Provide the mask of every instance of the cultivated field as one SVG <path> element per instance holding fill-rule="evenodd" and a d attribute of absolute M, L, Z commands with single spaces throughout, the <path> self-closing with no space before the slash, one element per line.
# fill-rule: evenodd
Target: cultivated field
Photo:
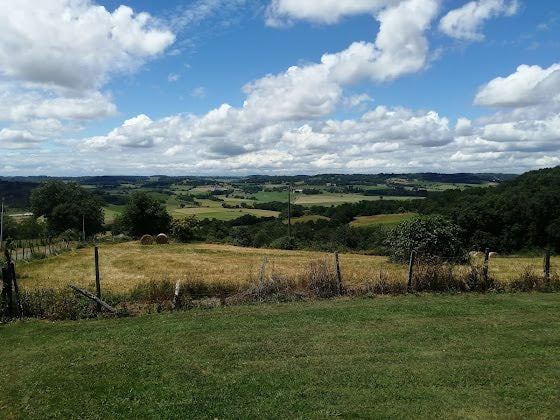
<path fill-rule="evenodd" d="M 364 227 L 378 225 L 395 225 L 401 222 L 412 218 L 418 214 L 414 213 L 397 213 L 395 214 L 382 214 L 370 216 L 360 216 L 355 218 L 350 224 L 351 226 L 360 227 Z"/>
<path fill-rule="evenodd" d="M 151 280 L 202 280 L 210 282 L 245 283 L 258 272 L 263 256 L 268 258 L 267 273 L 274 272 L 292 278 L 299 278 L 310 262 L 325 258 L 332 262 L 333 254 L 305 251 L 288 251 L 269 249 L 243 248 L 226 245 L 204 244 L 175 244 L 159 246 L 142 246 L 135 242 L 119 244 L 100 244 L 100 271 L 103 288 L 117 292 L 126 291 L 138 284 Z M 17 269 L 22 288 L 33 289 L 46 287 L 65 288 L 70 282 L 90 287 L 94 279 L 93 248 L 86 248 L 43 260 L 18 263 Z M 369 281 L 376 281 L 381 276 L 397 282 L 405 283 L 407 279 L 407 266 L 389 263 L 387 257 L 356 254 L 341 254 L 340 261 L 343 283 L 350 285 L 357 285 Z M 538 273 L 542 271 L 542 260 L 538 257 L 498 257 L 490 260 L 490 275 L 500 280 L 507 281 L 516 277 L 528 266 Z M 560 257 L 552 257 L 552 270 L 560 271 Z"/>
<path fill-rule="evenodd" d="M 382 197 L 378 196 L 367 196 L 359 194 L 348 194 L 325 193 L 323 194 L 301 195 L 297 195 L 295 199 L 295 204 L 306 206 L 324 206 L 337 205 L 345 203 L 356 203 L 362 201 L 373 201 L 386 200 L 399 201 L 415 199 L 420 199 L 419 197 L 397 196 L 386 196 Z"/>

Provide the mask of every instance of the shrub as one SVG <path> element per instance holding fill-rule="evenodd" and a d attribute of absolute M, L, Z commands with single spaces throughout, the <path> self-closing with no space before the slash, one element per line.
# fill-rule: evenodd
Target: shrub
<path fill-rule="evenodd" d="M 529 266 L 524 267 L 519 276 L 510 282 L 509 286 L 513 291 L 517 291 L 526 292 L 541 288 L 544 284 L 544 278 L 538 275 L 534 271 L 530 266 Z"/>
<path fill-rule="evenodd" d="M 413 277 L 413 281 L 417 291 L 434 291 L 438 292 L 455 291 L 462 291 L 466 290 L 466 283 L 460 276 L 454 273 L 453 266 L 452 264 L 442 263 L 424 263 L 416 265 Z"/>
<path fill-rule="evenodd" d="M 442 259 L 465 260 L 465 252 L 461 244 L 460 235 L 461 232 L 459 227 L 443 217 L 437 216 L 419 216 L 399 223 L 391 233 L 387 241 L 390 251 L 392 260 L 396 262 L 404 262 L 408 261 L 411 251 L 416 251 L 419 260 L 431 260 L 435 257 Z"/>
<path fill-rule="evenodd" d="M 347 293 L 356 296 L 364 296 L 381 295 L 392 294 L 390 295 L 405 294 L 407 291 L 407 283 L 393 279 L 390 276 L 386 271 L 380 270 L 376 278 L 372 279 L 366 279 L 357 286 L 347 289 Z"/>
<path fill-rule="evenodd" d="M 96 307 L 95 303 L 80 297 L 70 290 L 65 289 L 61 290 L 49 289 L 41 289 L 37 290 L 20 292 L 20 296 L 25 317 L 35 317 L 44 319 L 55 320 L 91 318 L 96 316 Z"/>
<path fill-rule="evenodd" d="M 181 242 L 188 242 L 196 239 L 200 230 L 200 223 L 194 216 L 190 216 L 185 218 L 174 220 L 171 225 L 171 233 L 173 237 L 177 240 Z"/>
<path fill-rule="evenodd" d="M 313 296 L 320 298 L 328 298 L 338 296 L 340 291 L 336 273 L 333 266 L 324 259 L 313 261 L 306 266 L 304 273 L 304 284 L 308 290 L 312 293 Z"/>

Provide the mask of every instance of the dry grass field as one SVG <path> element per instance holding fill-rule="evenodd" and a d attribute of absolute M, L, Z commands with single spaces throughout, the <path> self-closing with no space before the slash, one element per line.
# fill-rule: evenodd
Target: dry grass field
<path fill-rule="evenodd" d="M 243 248 L 226 245 L 206 244 L 181 244 L 142 246 L 135 242 L 119 244 L 103 244 L 99 245 L 101 282 L 104 289 L 119 292 L 127 291 L 136 285 L 151 280 L 197 280 L 232 283 L 242 285 L 257 274 L 264 256 L 268 258 L 267 273 L 273 272 L 292 278 L 301 277 L 310 262 L 325 258 L 332 263 L 334 255 L 320 252 Z M 63 288 L 72 282 L 86 287 L 91 286 L 94 280 L 93 248 L 84 248 L 47 259 L 18 263 L 17 270 L 21 286 L 26 289 L 49 288 Z M 343 282 L 348 285 L 357 285 L 369 281 L 375 281 L 381 277 L 405 284 L 407 276 L 407 266 L 390 263 L 387 257 L 356 254 L 341 254 L 340 261 Z M 529 266 L 538 274 L 542 269 L 541 258 L 515 257 L 497 257 L 490 261 L 490 274 L 499 280 L 508 281 L 519 275 Z M 560 267 L 560 257 L 553 257 L 552 268 L 557 271 Z"/>

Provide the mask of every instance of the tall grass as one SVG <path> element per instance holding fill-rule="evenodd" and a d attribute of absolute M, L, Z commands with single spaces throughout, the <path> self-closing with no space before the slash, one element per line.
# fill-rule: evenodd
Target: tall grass
<path fill-rule="evenodd" d="M 155 278 L 137 284 L 127 292 L 104 292 L 103 298 L 113 306 L 136 313 L 176 309 L 184 310 L 196 307 L 211 307 L 219 305 L 272 301 L 286 301 L 302 299 L 329 299 L 340 295 L 355 296 L 395 295 L 408 293 L 406 281 L 399 277 L 395 277 L 391 271 L 383 270 L 374 271 L 360 278 L 353 278 L 351 282 L 344 282 L 344 274 L 340 288 L 334 264 L 325 258 L 309 261 L 298 272 L 282 273 L 265 258 L 246 280 L 234 283 L 216 280 L 206 281 L 201 277 L 192 273 L 179 281 L 179 296 L 174 300 L 176 281 Z M 482 265 L 455 265 L 443 262 L 423 263 L 414 266 L 413 283 L 413 292 L 484 292 L 488 291 L 523 292 L 537 291 L 548 292 L 560 291 L 560 276 L 554 271 L 547 280 L 530 266 L 524 267 L 512 280 L 500 281 L 488 274 Z M 96 317 L 95 304 L 77 295 L 69 289 L 45 289 L 22 290 L 21 297 L 25 316 L 49 319 L 77 319 Z"/>

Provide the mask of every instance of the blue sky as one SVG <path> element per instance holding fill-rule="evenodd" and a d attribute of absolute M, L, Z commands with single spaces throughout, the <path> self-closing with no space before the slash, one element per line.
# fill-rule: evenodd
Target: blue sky
<path fill-rule="evenodd" d="M 0 151 L 6 158 L 0 164 L 1 175 L 190 174 L 317 173 L 330 172 L 515 172 L 560 165 L 560 3 L 555 0 L 324 0 L 242 0 L 148 1 L 22 0 L 16 4 L 0 5 L 0 134 Z"/>

